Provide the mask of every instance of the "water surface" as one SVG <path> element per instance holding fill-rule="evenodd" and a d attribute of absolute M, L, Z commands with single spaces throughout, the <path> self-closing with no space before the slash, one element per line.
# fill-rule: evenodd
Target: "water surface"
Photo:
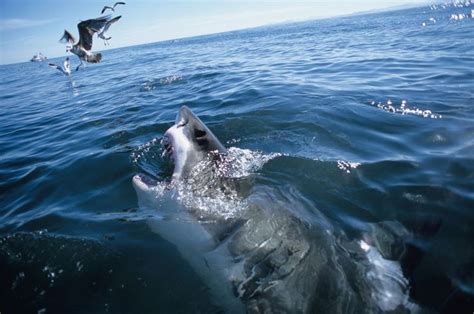
<path fill-rule="evenodd" d="M 103 62 L 73 73 L 70 80 L 43 63 L 25 63 L 1 66 L 0 165 L 0 312 L 45 312 L 181 313 L 221 311 L 203 282 L 172 245 L 151 231 L 138 207 L 131 179 L 139 171 L 161 180 L 169 179 L 170 165 L 161 157 L 160 137 L 172 125 L 179 106 L 188 105 L 227 146 L 252 152 L 246 164 L 257 185 L 268 186 L 297 202 L 305 202 L 316 218 L 320 213 L 350 237 L 358 238 L 366 222 L 399 221 L 414 235 L 409 258 L 402 263 L 409 282 L 411 299 L 424 308 L 439 312 L 471 312 L 474 308 L 474 84 L 474 19 L 467 17 L 474 5 L 424 8 L 286 24 L 105 51 Z M 450 19 L 453 15 L 465 14 L 464 19 Z"/>

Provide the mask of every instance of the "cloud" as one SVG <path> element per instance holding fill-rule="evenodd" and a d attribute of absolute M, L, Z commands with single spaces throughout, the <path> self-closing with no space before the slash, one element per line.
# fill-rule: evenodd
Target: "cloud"
<path fill-rule="evenodd" d="M 35 27 L 44 25 L 49 24 L 53 22 L 53 20 L 34 20 L 30 19 L 14 18 L 7 18 L 9 19 L 4 19 L 0 20 L 0 30 L 11 30 L 27 28 Z"/>

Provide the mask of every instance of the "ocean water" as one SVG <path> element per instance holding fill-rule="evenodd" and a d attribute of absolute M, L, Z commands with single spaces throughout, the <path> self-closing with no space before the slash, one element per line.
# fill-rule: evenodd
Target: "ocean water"
<path fill-rule="evenodd" d="M 131 178 L 137 173 L 145 173 L 160 181 L 170 180 L 170 163 L 162 156 L 161 137 L 172 124 L 181 105 L 189 106 L 226 146 L 237 152 L 236 164 L 244 178 L 251 177 L 253 187 L 270 188 L 289 200 L 288 212 L 297 215 L 302 203 L 311 222 L 322 214 L 335 229 L 356 240 L 369 222 L 399 221 L 412 235 L 405 245 L 407 253 L 400 263 L 410 286 L 410 301 L 429 311 L 451 313 L 472 313 L 474 306 L 474 20 L 470 16 L 473 4 L 453 5 L 420 8 L 286 24 L 104 51 L 102 62 L 73 73 L 70 79 L 43 63 L 24 63 L 0 66 L 0 313 L 217 313 L 225 311 L 213 298 L 206 284 L 172 244 L 151 229 L 146 221 L 153 212 L 141 212 Z M 217 199 L 211 209 L 233 216 L 233 205 Z"/>

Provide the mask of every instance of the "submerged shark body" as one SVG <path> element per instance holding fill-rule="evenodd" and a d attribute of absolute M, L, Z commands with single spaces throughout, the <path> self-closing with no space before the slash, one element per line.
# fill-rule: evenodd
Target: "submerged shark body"
<path fill-rule="evenodd" d="M 178 185 L 196 186 L 190 190 L 199 193 L 202 189 L 209 193 L 203 186 L 215 184 L 215 171 L 200 172 L 198 176 L 192 171 L 205 160 L 209 161 L 206 165 L 225 163 L 227 150 L 201 120 L 186 107 L 181 107 L 174 125 L 166 131 L 163 140 L 164 149 L 171 157 L 175 165 L 170 185 L 162 189 L 157 200 L 157 183 L 142 174 L 134 176 L 133 181 L 141 207 L 158 208 L 162 219 L 150 219 L 151 228 L 174 245 L 206 283 L 218 303 L 231 313 L 350 313 L 409 312 L 417 309 L 408 299 L 408 284 L 394 255 L 383 254 L 383 247 L 390 247 L 393 243 L 383 243 L 395 235 L 407 235 L 401 224 L 392 223 L 381 227 L 374 225 L 372 234 L 363 240 L 351 241 L 341 232 L 337 232 L 321 214 L 315 219 L 313 210 L 311 219 L 293 214 L 309 212 L 304 203 L 294 201 L 283 193 L 276 193 L 271 188 L 259 186 L 252 187 L 246 200 L 247 206 L 232 217 L 221 217 L 217 213 L 187 206 L 180 201 Z"/>

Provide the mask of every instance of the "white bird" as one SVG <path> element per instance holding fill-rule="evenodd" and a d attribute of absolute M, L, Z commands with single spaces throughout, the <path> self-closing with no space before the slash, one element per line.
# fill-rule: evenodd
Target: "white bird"
<path fill-rule="evenodd" d="M 71 45 L 66 48 L 66 51 L 74 54 L 78 56 L 80 60 L 80 64 L 77 66 L 76 71 L 83 65 L 83 60 L 90 63 L 97 63 L 101 61 L 102 57 L 102 53 L 92 53 L 93 35 L 103 29 L 110 20 L 110 16 L 103 17 L 82 21 L 77 25 L 80 37 L 77 44 L 75 39 L 69 31 L 65 30 L 63 35 L 60 40 L 60 42 L 67 43 Z"/>
<path fill-rule="evenodd" d="M 70 63 L 69 57 L 67 57 L 64 61 L 62 67 L 58 65 L 51 63 L 48 64 L 49 66 L 58 70 L 65 75 L 68 76 L 71 74 Z"/>
<path fill-rule="evenodd" d="M 122 16 L 117 16 L 119 17 L 116 17 L 107 22 L 103 28 L 99 31 L 98 36 L 100 38 L 104 40 L 104 45 L 109 45 L 108 40 L 109 40 L 113 37 L 106 37 L 106 33 L 111 25 L 112 24 L 118 21 L 121 17 Z"/>
<path fill-rule="evenodd" d="M 115 7 L 118 5 L 124 5 L 127 3 L 123 2 L 116 2 L 113 6 L 113 7 L 108 6 L 104 6 L 101 12 L 101 14 L 105 14 L 103 13 L 108 9 L 113 10 L 111 11 L 115 12 Z"/>

